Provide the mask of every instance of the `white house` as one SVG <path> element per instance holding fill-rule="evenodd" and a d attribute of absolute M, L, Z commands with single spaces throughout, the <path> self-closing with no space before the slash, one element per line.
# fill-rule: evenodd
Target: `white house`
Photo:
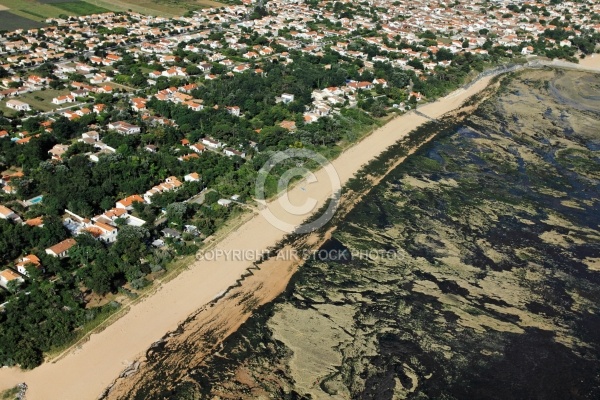
<path fill-rule="evenodd" d="M 27 267 L 29 266 L 33 266 L 38 269 L 42 268 L 40 259 L 36 256 L 32 254 L 30 254 L 20 259 L 18 263 L 16 265 L 18 273 L 28 276 Z"/>
<path fill-rule="evenodd" d="M 113 208 L 107 211 L 102 214 L 92 217 L 92 221 L 97 222 L 103 222 L 110 225 L 114 225 L 114 220 L 121 218 L 126 218 L 128 215 L 127 210 L 120 208 Z"/>
<path fill-rule="evenodd" d="M 137 112 L 146 110 L 146 99 L 137 97 L 138 98 L 135 98 L 131 99 L 132 105 L 132 109 Z"/>
<path fill-rule="evenodd" d="M 25 280 L 21 277 L 22 276 L 10 269 L 6 269 L 0 272 L 0 286 L 6 288 L 8 287 L 8 283 L 15 280 L 18 282 L 22 282 Z"/>
<path fill-rule="evenodd" d="M 6 106 L 9 108 L 19 111 L 28 111 L 31 109 L 29 104 L 26 103 L 18 100 L 11 99 L 6 102 Z"/>
<path fill-rule="evenodd" d="M 8 220 L 15 220 L 19 218 L 17 214 L 12 210 L 6 206 L 0 205 L 0 218 Z"/>
<path fill-rule="evenodd" d="M 226 147 L 223 151 L 223 153 L 227 156 L 231 157 L 232 156 L 238 156 L 242 158 L 245 158 L 245 153 L 234 149 L 229 147 Z"/>
<path fill-rule="evenodd" d="M 150 78 L 157 79 L 161 77 L 162 75 L 163 74 L 159 71 L 153 71 L 148 74 Z"/>
<path fill-rule="evenodd" d="M 53 148 L 48 151 L 48 154 L 50 154 L 52 160 L 56 160 L 58 161 L 62 160 L 62 157 L 67 150 L 68 150 L 70 146 L 65 144 L 66 145 L 60 144 L 56 144 Z"/>
<path fill-rule="evenodd" d="M 116 122 L 112 122 L 108 124 L 108 128 L 116 131 L 122 134 L 136 134 L 141 132 L 141 128 L 138 126 L 129 123 L 124 121 L 120 121 Z"/>
<path fill-rule="evenodd" d="M 293 94 L 283 93 L 281 96 L 281 101 L 285 104 L 286 104 L 290 103 L 294 101 L 294 96 Z"/>
<path fill-rule="evenodd" d="M 193 172 L 184 176 L 184 181 L 189 182 L 193 182 L 200 181 L 201 177 L 200 176 L 197 172 Z"/>
<path fill-rule="evenodd" d="M 56 257 L 63 258 L 68 255 L 68 250 L 76 244 L 76 241 L 72 238 L 68 238 L 46 249 L 45 250 L 46 254 Z"/>
<path fill-rule="evenodd" d="M 203 145 L 213 149 L 219 149 L 225 146 L 224 145 L 224 144 L 213 139 L 209 138 L 203 138 L 201 141 Z"/>
<path fill-rule="evenodd" d="M 133 209 L 133 203 L 136 202 L 144 203 L 144 199 L 140 196 L 136 194 L 129 196 L 121 200 L 116 203 L 116 208 L 121 208 L 129 211 Z"/>
<path fill-rule="evenodd" d="M 203 153 L 205 150 L 205 146 L 202 144 L 198 143 L 189 146 L 190 149 L 199 154 Z"/>
<path fill-rule="evenodd" d="M 144 200 L 149 204 L 151 204 L 152 197 L 156 194 L 162 193 L 167 191 L 176 190 L 183 184 L 174 176 L 166 178 L 165 182 L 159 184 L 155 186 L 151 189 L 146 192 L 143 196 Z"/>
<path fill-rule="evenodd" d="M 71 95 L 64 95 L 62 96 L 58 96 L 52 99 L 52 103 L 57 105 L 61 105 L 66 103 L 70 103 L 75 101 L 75 98 Z"/>
<path fill-rule="evenodd" d="M 166 228 L 161 231 L 165 238 L 170 238 L 177 239 L 177 240 L 181 239 L 181 234 L 177 231 L 173 229 L 169 228 Z"/>
<path fill-rule="evenodd" d="M 229 206 L 232 202 L 232 200 L 226 199 L 220 199 L 216 202 L 220 205 L 225 207 Z"/>
<path fill-rule="evenodd" d="M 231 106 L 226 108 L 229 114 L 239 117 L 241 112 L 240 107 L 236 106 Z"/>
<path fill-rule="evenodd" d="M 199 69 L 203 72 L 207 72 L 211 70 L 213 66 L 209 63 L 200 63 L 198 66 Z"/>
<path fill-rule="evenodd" d="M 116 240 L 118 233 L 118 229 L 115 227 L 103 222 L 99 221 L 95 221 L 95 223 L 85 229 L 88 232 L 97 239 L 101 240 L 107 243 L 112 243 Z"/>
<path fill-rule="evenodd" d="M 524 55 L 532 54 L 534 52 L 534 48 L 531 46 L 526 46 L 528 47 L 524 47 L 521 51 L 521 54 Z"/>
<path fill-rule="evenodd" d="M 161 75 L 167 77 L 177 77 L 175 76 L 183 77 L 187 77 L 186 68 L 177 67 L 173 67 L 167 70 L 163 71 L 162 71 Z"/>
<path fill-rule="evenodd" d="M 96 131 L 89 131 L 81 134 L 82 138 L 81 136 L 82 141 L 84 141 L 87 139 L 95 141 L 99 141 L 100 140 L 100 136 L 98 132 Z"/>
<path fill-rule="evenodd" d="M 381 85 L 383 88 L 387 88 L 388 86 L 387 82 L 386 80 L 381 78 L 379 79 L 377 79 L 377 78 L 373 80 L 373 84 L 377 85 Z"/>
<path fill-rule="evenodd" d="M 194 111 L 201 111 L 204 107 L 203 105 L 196 100 L 189 100 L 191 101 L 187 101 L 184 103 L 188 108 L 193 110 Z"/>

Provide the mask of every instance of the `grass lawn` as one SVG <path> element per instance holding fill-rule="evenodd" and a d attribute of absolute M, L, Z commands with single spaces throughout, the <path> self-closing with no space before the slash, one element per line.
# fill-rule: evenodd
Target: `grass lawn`
<path fill-rule="evenodd" d="M 0 110 L 3 114 L 3 116 L 8 117 L 12 117 L 16 115 L 17 113 L 18 112 L 14 110 L 7 107 L 6 106 L 6 101 L 9 99 L 2 99 L 4 100 L 0 101 Z"/>
<path fill-rule="evenodd" d="M 137 90 L 136 88 L 113 82 L 109 82 L 106 84 L 116 89 L 123 89 L 127 91 L 128 92 L 133 92 Z"/>
<path fill-rule="evenodd" d="M 189 4 L 196 7 L 203 8 L 218 7 L 222 7 L 226 5 L 217 1 L 211 0 L 192 0 L 187 2 L 189 3 Z"/>
<path fill-rule="evenodd" d="M 154 69 L 145 67 L 140 67 L 141 72 L 145 75 L 147 75 L 149 73 L 154 71 Z"/>
<path fill-rule="evenodd" d="M 61 95 L 65 95 L 71 93 L 67 90 L 63 89 L 61 90 L 47 89 L 43 91 L 38 91 L 27 93 L 23 95 L 16 97 L 15 99 L 28 103 L 34 109 L 44 111 L 50 111 L 59 108 L 67 106 L 72 105 L 72 103 L 67 103 L 63 105 L 56 105 L 51 102 L 54 97 Z"/>

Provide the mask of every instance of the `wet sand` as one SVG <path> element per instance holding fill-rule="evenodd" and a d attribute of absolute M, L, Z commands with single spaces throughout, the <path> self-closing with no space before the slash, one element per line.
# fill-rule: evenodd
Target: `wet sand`
<path fill-rule="evenodd" d="M 222 251 L 220 256 L 194 262 L 188 269 L 172 280 L 161 285 L 156 292 L 131 308 L 128 313 L 101 332 L 91 336 L 89 340 L 55 363 L 46 363 L 31 371 L 22 371 L 16 368 L 4 368 L 0 370 L 0 391 L 22 382 L 28 383 L 27 400 L 68 400 L 95 399 L 126 368 L 137 359 L 144 355 L 146 350 L 167 332 L 173 330 L 189 316 L 231 287 L 252 264 L 252 260 L 225 256 L 226 252 L 240 251 L 250 254 L 267 249 L 283 239 L 286 233 L 273 226 L 263 215 L 257 214 L 215 246 L 214 250 Z M 332 162 L 342 185 L 348 181 L 360 168 L 428 119 L 410 112 L 394 119 L 354 146 L 348 149 Z M 316 199 L 315 212 L 333 193 L 333 186 L 325 170 L 321 169 L 314 174 L 315 182 L 296 185 L 287 195 L 291 204 L 300 205 Z M 486 77 L 465 89 L 460 89 L 437 101 L 419 108 L 419 112 L 435 119 L 459 107 L 466 99 L 486 88 L 492 77 Z M 308 216 L 304 214 L 294 215 L 286 212 L 279 200 L 286 198 L 285 194 L 269 203 L 269 210 L 288 224 L 299 225 Z M 593 65 L 596 69 L 600 66 L 600 57 L 595 57 Z"/>

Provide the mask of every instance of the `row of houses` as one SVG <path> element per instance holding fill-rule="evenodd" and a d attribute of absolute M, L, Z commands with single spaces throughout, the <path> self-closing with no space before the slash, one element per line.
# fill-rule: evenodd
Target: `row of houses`
<path fill-rule="evenodd" d="M 15 264 L 14 269 L 10 268 L 6 268 L 0 271 L 0 287 L 7 289 L 9 288 L 9 283 L 14 282 L 18 284 L 24 282 L 24 278 L 29 276 L 28 268 L 35 268 L 43 272 L 44 269 L 39 258 L 35 254 L 30 254 L 23 257 L 19 258 Z M 45 253 L 51 256 L 61 258 L 66 257 L 70 248 L 72 248 L 76 243 L 75 239 L 71 238 L 68 238 L 50 247 L 45 249 Z"/>
<path fill-rule="evenodd" d="M 176 176 L 172 176 L 165 179 L 165 181 L 153 187 L 147 191 L 141 196 L 138 194 L 134 194 L 127 197 L 116 202 L 114 210 L 121 210 L 130 211 L 134 209 L 134 203 L 144 203 L 151 204 L 153 196 L 166 192 L 178 190 L 183 184 Z M 200 176 L 197 172 L 193 172 L 184 176 L 184 182 L 193 182 L 200 181 Z"/>
<path fill-rule="evenodd" d="M 246 158 L 246 153 L 242 151 L 237 150 L 227 146 L 223 143 L 212 138 L 208 137 L 204 137 L 198 143 L 192 144 L 186 139 L 181 140 L 182 145 L 189 148 L 195 152 L 191 154 L 201 154 L 208 149 L 219 152 L 221 152 L 225 155 L 230 157 L 234 156 L 238 156 L 242 158 Z M 183 155 L 179 160 L 184 160 Z"/>

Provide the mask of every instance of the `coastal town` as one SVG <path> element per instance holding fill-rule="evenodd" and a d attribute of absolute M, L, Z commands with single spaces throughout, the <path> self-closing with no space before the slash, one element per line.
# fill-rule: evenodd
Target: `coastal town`
<path fill-rule="evenodd" d="M 218 230 L 253 202 L 253 185 L 258 171 L 272 152 L 289 148 L 310 148 L 331 158 L 394 115 L 402 114 L 444 95 L 487 69 L 498 65 L 522 63 L 530 57 L 562 58 L 573 62 L 595 52 L 600 36 L 600 4 L 592 2 L 487 1 L 483 2 L 331 1 L 246 0 L 170 18 L 119 12 L 48 19 L 44 28 L 17 30 L 0 34 L 0 258 L 0 302 L 4 311 L 0 317 L 0 363 L 32 368 L 43 362 L 44 352 L 68 344 L 78 328 L 119 308 L 118 296 L 133 297 L 163 272 L 174 258 L 193 254 L 211 241 Z"/>

